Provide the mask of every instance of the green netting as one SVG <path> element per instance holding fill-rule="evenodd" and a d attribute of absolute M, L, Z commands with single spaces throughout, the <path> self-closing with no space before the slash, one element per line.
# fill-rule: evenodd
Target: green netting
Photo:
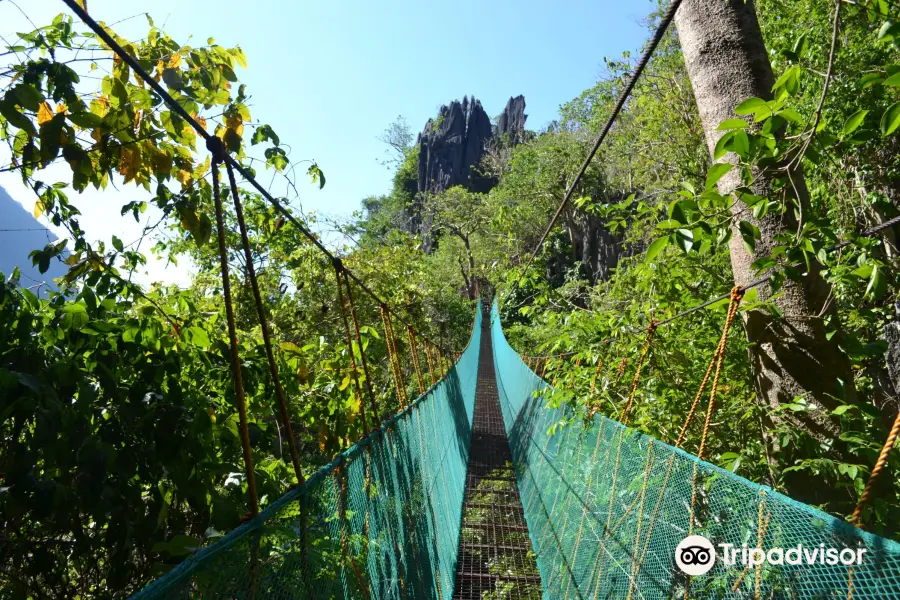
<path fill-rule="evenodd" d="M 852 599 L 900 599 L 900 544 L 859 530 L 840 520 L 742 478 L 599 415 L 585 425 L 579 419 L 548 436 L 550 426 L 570 416 L 569 407 L 547 408 L 537 391 L 549 386 L 526 366 L 504 338 L 495 305 L 492 315 L 492 341 L 499 393 L 526 517 L 547 599 L 684 598 L 689 578 L 675 565 L 675 547 L 689 532 L 707 537 L 719 552 L 718 544 L 789 549 L 801 544 L 807 549 L 866 549 L 861 566 L 852 567 Z M 691 579 L 689 598 L 736 598 L 849 599 L 850 567 L 840 564 L 765 565 L 745 568 L 739 561 L 730 567 L 717 558 L 711 571 Z M 695 501 L 695 523 L 690 527 L 692 490 Z"/>
<path fill-rule="evenodd" d="M 477 309 L 471 341 L 451 371 L 408 408 L 311 477 L 301 488 L 293 490 L 217 543 L 201 551 L 132 597 L 144 600 L 164 598 L 307 599 L 353 599 L 448 598 L 452 597 L 480 347 L 481 311 Z"/>

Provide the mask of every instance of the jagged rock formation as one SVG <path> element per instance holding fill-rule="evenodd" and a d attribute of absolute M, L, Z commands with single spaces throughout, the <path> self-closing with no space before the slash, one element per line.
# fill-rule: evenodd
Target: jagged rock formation
<path fill-rule="evenodd" d="M 418 169 L 418 194 L 436 193 L 461 184 L 473 192 L 488 192 L 495 182 L 478 174 L 477 167 L 493 134 L 491 122 L 478 99 L 465 97 L 462 102 L 456 101 L 441 107 L 437 119 L 429 119 L 417 142 L 419 148 Z"/>
<path fill-rule="evenodd" d="M 423 218 L 422 203 L 427 201 L 428 195 L 438 193 L 455 186 L 463 186 L 471 192 L 486 193 L 497 183 L 496 179 L 481 172 L 479 164 L 492 143 L 500 136 L 515 143 L 524 137 L 525 115 L 525 99 L 521 95 L 509 100 L 495 128 L 480 101 L 473 97 L 464 97 L 462 102 L 456 100 L 441 107 L 437 118 L 429 120 L 417 139 L 418 163 L 417 200 L 410 209 L 407 221 L 414 232 L 422 235 L 424 248 L 428 253 L 435 244 L 430 235 L 430 224 L 427 217 Z"/>
<path fill-rule="evenodd" d="M 507 137 L 513 144 L 521 141 L 522 135 L 525 131 L 525 123 L 527 116 L 525 113 L 525 101 L 524 96 L 520 95 L 514 98 L 510 98 L 503 112 L 499 117 L 494 132 L 494 136 Z"/>

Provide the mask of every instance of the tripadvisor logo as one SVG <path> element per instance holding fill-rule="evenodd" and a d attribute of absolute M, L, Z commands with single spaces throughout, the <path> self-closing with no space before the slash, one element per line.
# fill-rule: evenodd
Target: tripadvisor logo
<path fill-rule="evenodd" d="M 752 567 L 765 564 L 772 565 L 826 565 L 833 566 L 840 564 L 847 566 L 862 564 L 867 548 L 826 548 L 824 543 L 814 546 L 805 546 L 801 544 L 791 548 L 772 548 L 767 551 L 760 548 L 749 547 L 745 544 L 739 547 L 733 544 L 720 543 L 718 557 L 725 566 L 744 565 Z M 685 573 L 692 576 L 702 575 L 711 570 L 715 563 L 717 556 L 714 546 L 705 536 L 692 535 L 683 539 L 675 549 L 675 563 Z"/>
<path fill-rule="evenodd" d="M 716 553 L 712 543 L 705 536 L 691 535 L 682 540 L 675 549 L 675 560 L 678 567 L 685 573 L 692 576 L 702 575 L 711 570 L 715 563 Z"/>

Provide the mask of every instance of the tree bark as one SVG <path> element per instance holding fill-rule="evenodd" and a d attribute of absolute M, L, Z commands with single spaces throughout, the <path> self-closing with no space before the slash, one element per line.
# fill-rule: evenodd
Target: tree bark
<path fill-rule="evenodd" d="M 760 400 L 774 408 L 802 396 L 818 410 L 780 413 L 795 426 L 823 444 L 832 443 L 840 432 L 839 422 L 827 413 L 841 402 L 855 402 L 856 395 L 850 361 L 838 346 L 840 332 L 829 339 L 826 329 L 838 326 L 831 287 L 821 276 L 818 263 L 798 281 L 786 280 L 774 302 L 783 314 L 780 320 L 759 309 L 743 313 L 756 387 Z M 710 153 L 724 132 L 715 130 L 721 122 L 735 117 L 734 108 L 748 97 L 772 98 L 773 75 L 752 0 L 684 0 L 675 18 L 687 69 L 696 99 Z M 732 208 L 735 219 L 729 251 L 736 285 L 746 285 L 756 277 L 750 266 L 756 258 L 770 255 L 779 234 L 793 234 L 799 228 L 794 208 L 799 207 L 801 216 L 810 214 L 809 198 L 802 172 L 794 168 L 790 173 L 797 195 L 783 215 L 771 213 L 761 219 L 755 219 L 743 203 L 735 201 Z M 748 220 L 759 228 L 761 236 L 752 254 L 746 247 L 736 229 L 740 220 Z M 752 193 L 772 199 L 773 173 L 756 171 Z M 719 181 L 720 193 L 731 193 L 740 183 L 739 169 L 735 168 Z M 772 288 L 764 284 L 758 289 L 760 301 L 773 297 Z M 730 153 L 723 160 L 736 164 L 737 157 Z"/>

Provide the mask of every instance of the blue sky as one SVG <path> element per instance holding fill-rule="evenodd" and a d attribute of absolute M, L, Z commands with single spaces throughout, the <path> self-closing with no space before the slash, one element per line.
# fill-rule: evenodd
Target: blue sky
<path fill-rule="evenodd" d="M 443 103 L 474 94 L 492 117 L 501 112 L 508 98 L 522 93 L 526 98 L 529 129 L 539 129 L 557 116 L 558 106 L 579 94 L 602 74 L 603 57 L 619 57 L 622 51 L 638 49 L 648 34 L 641 22 L 657 3 L 646 0 L 475 1 L 435 2 L 398 0 L 301 2 L 282 0 L 157 0 L 153 2 L 90 0 L 88 6 L 93 17 L 111 24 L 145 10 L 181 44 L 204 45 L 208 36 L 227 46 L 239 44 L 248 56 L 249 69 L 238 73 L 251 94 L 252 118 L 270 124 L 292 149 L 291 159 L 314 158 L 328 177 L 323 191 L 308 183 L 300 187 L 303 210 L 343 216 L 358 208 L 361 198 L 389 190 L 391 173 L 378 162 L 387 147 L 376 138 L 399 114 L 404 116 L 415 134 Z M 85 214 L 82 225 L 92 237 L 107 239 L 113 232 L 127 242 L 140 235 L 140 226 L 119 216 L 118 206 L 141 195 L 128 189 L 102 194 L 87 192 L 75 202 Z M 16 0 L 36 24 L 46 23 L 66 7 L 57 0 Z M 0 28 L 4 35 L 30 28 L 11 2 L 0 2 Z M 0 183 L 30 211 L 35 198 L 7 173 Z M 126 37 L 144 37 L 148 22 L 141 16 L 121 22 L 115 28 Z M 157 264 L 143 280 L 163 279 L 184 281 L 185 270 L 163 269 Z"/>

